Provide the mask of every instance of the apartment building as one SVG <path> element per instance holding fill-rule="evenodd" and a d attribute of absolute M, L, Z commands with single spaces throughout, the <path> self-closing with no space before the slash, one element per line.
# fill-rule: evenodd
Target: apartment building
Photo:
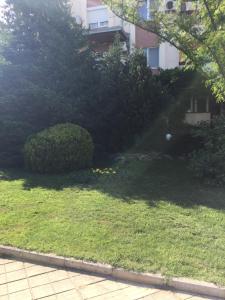
<path fill-rule="evenodd" d="M 137 48 L 145 49 L 147 65 L 152 69 L 154 73 L 158 73 L 158 69 L 172 69 L 180 65 L 180 54 L 178 50 L 166 42 L 160 43 L 158 37 L 154 34 L 146 31 L 134 25 L 124 21 L 113 13 L 108 7 L 103 4 L 102 0 L 72 0 L 72 12 L 77 21 L 89 30 L 89 39 L 94 50 L 97 51 L 102 52 L 108 49 L 113 42 L 116 34 L 119 34 L 121 42 L 124 44 L 124 50 L 132 51 L 132 49 Z M 187 112 L 185 118 L 186 123 L 194 125 L 201 121 L 210 121 L 212 114 L 212 110 L 209 99 L 202 99 L 201 94 L 197 98 L 190 94 L 190 108 Z M 141 17 L 146 20 L 151 18 L 149 7 L 152 0 L 146 0 L 145 4 L 141 7 L 139 12 Z M 175 0 L 164 0 L 164 7 L 161 8 L 166 12 L 169 12 L 175 10 Z M 191 11 L 191 2 L 187 0 L 184 5 L 183 9 L 188 12 Z"/>
<path fill-rule="evenodd" d="M 120 35 L 121 42 L 124 44 L 124 48 L 131 51 L 135 48 L 140 48 L 145 50 L 147 63 L 153 70 L 164 69 L 171 69 L 179 66 L 179 62 L 180 56 L 178 50 L 168 43 L 159 43 L 159 39 L 155 34 L 147 32 L 140 28 L 123 20 L 115 15 L 108 7 L 103 4 L 102 0 L 71 0 L 72 6 L 72 12 L 78 23 L 89 29 L 89 37 L 91 44 L 96 51 L 105 51 L 113 41 L 116 33 Z M 150 18 L 148 6 L 151 0 L 147 0 L 145 5 L 140 10 L 140 15 L 145 19 Z M 168 10 L 174 8 L 170 4 L 174 1 L 166 0 L 165 7 Z"/>

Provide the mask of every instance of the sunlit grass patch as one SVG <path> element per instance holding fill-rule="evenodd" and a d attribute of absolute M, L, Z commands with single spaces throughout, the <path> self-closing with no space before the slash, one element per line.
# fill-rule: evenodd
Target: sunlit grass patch
<path fill-rule="evenodd" d="M 0 183 L 0 243 L 19 247 L 89 260 L 103 262 L 133 270 L 153 272 L 160 272 L 169 276 L 183 276 L 215 282 L 225 285 L 225 204 L 224 189 L 208 188 L 195 181 L 186 169 L 185 162 L 172 160 L 159 160 L 154 163 L 143 161 L 124 162 L 102 169 L 92 169 L 59 176 L 55 175 L 49 176 L 29 174 L 23 171 L 7 170 L 1 172 Z"/>

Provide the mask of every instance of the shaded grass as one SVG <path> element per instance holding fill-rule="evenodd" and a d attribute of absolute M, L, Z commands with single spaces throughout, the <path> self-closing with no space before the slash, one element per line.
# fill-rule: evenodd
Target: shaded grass
<path fill-rule="evenodd" d="M 53 252 L 59 255 L 71 256 L 81 259 L 104 262 L 129 269 L 141 271 L 160 272 L 169 276 L 183 276 L 210 281 L 225 285 L 225 204 L 224 189 L 219 189 L 206 187 L 197 182 L 187 170 L 184 161 L 164 160 L 152 163 L 139 161 L 130 163 L 121 163 L 107 169 L 92 170 L 57 176 L 49 176 L 33 175 L 25 172 L 13 170 L 5 170 L 0 181 L 0 243 L 45 252 Z"/>

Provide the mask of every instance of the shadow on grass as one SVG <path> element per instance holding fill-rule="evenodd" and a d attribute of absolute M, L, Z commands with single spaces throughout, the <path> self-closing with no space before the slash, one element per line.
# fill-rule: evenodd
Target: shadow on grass
<path fill-rule="evenodd" d="M 153 163 L 145 162 L 135 162 L 129 165 L 125 166 L 123 171 L 118 175 L 118 179 L 111 183 L 109 182 L 99 186 L 102 191 L 115 197 L 130 202 L 140 200 L 144 200 L 150 205 L 156 205 L 160 201 L 166 201 L 184 207 L 204 206 L 216 209 L 225 209 L 225 188 L 220 188 L 207 186 L 198 181 L 188 169 L 186 162 L 178 160 L 158 160 Z"/>
<path fill-rule="evenodd" d="M 2 179 L 7 180 L 15 180 L 20 179 L 24 180 L 23 187 L 26 191 L 35 188 L 51 189 L 61 191 L 66 188 L 77 188 L 87 190 L 98 190 L 108 195 L 129 203 L 140 200 L 145 201 L 151 206 L 155 206 L 161 200 L 169 202 L 184 207 L 192 207 L 201 205 L 216 209 L 225 209 L 225 189 L 221 188 L 211 187 L 206 186 L 200 183 L 188 170 L 185 162 L 178 160 L 157 160 L 153 162 L 141 161 L 136 161 L 120 163 L 115 164 L 107 168 L 95 169 L 70 173 L 65 175 L 42 175 L 32 174 L 25 171 L 11 170 L 2 171 Z"/>
<path fill-rule="evenodd" d="M 8 181 L 23 180 L 23 186 L 24 190 L 30 190 L 34 188 L 41 188 L 45 189 L 61 191 L 66 188 L 88 188 L 90 184 L 93 184 L 94 178 L 91 171 L 83 171 L 66 174 L 56 175 L 48 175 L 36 174 L 28 172 L 24 170 L 12 169 L 6 169 L 2 171 L 2 175 L 0 178 L 1 179 Z"/>

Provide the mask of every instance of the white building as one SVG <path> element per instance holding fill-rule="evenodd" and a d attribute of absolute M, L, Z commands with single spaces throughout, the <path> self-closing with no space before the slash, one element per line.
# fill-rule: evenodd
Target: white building
<path fill-rule="evenodd" d="M 146 31 L 134 25 L 124 21 L 113 13 L 107 6 L 103 5 L 102 0 L 71 0 L 72 6 L 72 13 L 76 18 L 78 23 L 82 24 L 85 28 L 89 29 L 89 39 L 95 51 L 100 52 L 107 50 L 114 40 L 115 34 L 119 32 L 122 43 L 124 41 L 124 47 L 129 48 L 132 52 L 132 48 L 140 48 L 145 50 L 148 65 L 153 71 L 153 73 L 158 73 L 160 69 L 172 69 L 180 66 L 180 54 L 178 50 L 167 42 L 160 43 L 158 37 L 154 34 Z M 210 109 L 208 100 L 207 98 L 202 106 L 197 100 L 190 99 L 190 108 L 186 114 L 185 121 L 190 124 L 196 124 L 200 121 L 209 121 L 211 117 Z M 146 0 L 146 2 L 140 10 L 140 16 L 147 20 L 151 17 L 149 11 L 150 0 Z M 175 10 L 175 0 L 165 0 L 164 8 L 161 8 L 167 12 Z M 185 9 L 189 10 L 190 1 L 184 2 Z"/>
<path fill-rule="evenodd" d="M 180 58 L 179 51 L 168 43 L 159 43 L 159 39 L 155 34 L 145 31 L 134 25 L 124 21 L 116 16 L 107 6 L 103 5 L 102 0 L 71 0 L 72 4 L 72 11 L 77 20 L 77 22 L 83 24 L 84 27 L 90 29 L 90 39 L 96 51 L 104 51 L 113 40 L 116 32 L 120 34 L 122 40 L 131 49 L 135 47 L 145 49 L 147 59 L 147 63 L 153 70 L 164 69 L 171 69 L 179 66 L 179 62 Z M 147 0 L 145 5 L 141 8 L 140 13 L 146 19 L 150 17 L 148 13 L 149 0 Z M 165 7 L 170 7 L 172 1 L 166 0 Z"/>

